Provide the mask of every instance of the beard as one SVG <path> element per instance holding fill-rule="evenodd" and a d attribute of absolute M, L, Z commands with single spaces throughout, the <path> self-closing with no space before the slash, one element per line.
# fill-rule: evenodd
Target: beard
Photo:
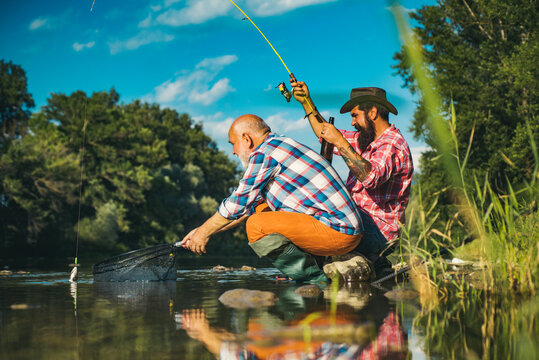
<path fill-rule="evenodd" d="M 375 131 L 374 124 L 371 120 L 367 120 L 367 122 L 366 127 L 361 127 L 360 125 L 356 125 L 354 126 L 359 133 L 358 136 L 358 144 L 359 148 L 362 152 L 366 149 L 368 145 L 374 141 L 375 137 Z"/>
<path fill-rule="evenodd" d="M 247 169 L 249 163 L 249 159 L 250 153 L 246 152 L 243 152 L 238 154 L 238 158 L 239 158 L 242 165 L 244 169 Z"/>
<path fill-rule="evenodd" d="M 240 160 L 242 165 L 244 169 L 248 169 L 247 168 L 249 161 L 248 156 L 247 158 L 241 157 L 240 156 Z"/>

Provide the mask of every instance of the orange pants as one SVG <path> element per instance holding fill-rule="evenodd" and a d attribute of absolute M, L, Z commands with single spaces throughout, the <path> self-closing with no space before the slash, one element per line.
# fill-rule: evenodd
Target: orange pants
<path fill-rule="evenodd" d="M 325 225 L 309 215 L 294 212 L 276 211 L 272 211 L 265 202 L 256 207 L 256 213 L 250 216 L 247 221 L 247 235 L 250 243 L 254 242 L 272 233 L 277 233 L 283 235 L 302 250 L 313 255 L 324 256 L 342 255 L 352 251 L 360 242 L 362 234 L 356 235 L 349 235 L 341 233 Z"/>

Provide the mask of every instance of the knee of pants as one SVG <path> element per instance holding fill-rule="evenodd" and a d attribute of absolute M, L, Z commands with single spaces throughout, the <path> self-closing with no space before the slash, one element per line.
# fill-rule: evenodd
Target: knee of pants
<path fill-rule="evenodd" d="M 260 221 L 258 219 L 257 214 L 254 214 L 247 219 L 246 226 L 246 230 L 249 243 L 252 243 L 258 240 L 264 236 L 264 235 Z"/>

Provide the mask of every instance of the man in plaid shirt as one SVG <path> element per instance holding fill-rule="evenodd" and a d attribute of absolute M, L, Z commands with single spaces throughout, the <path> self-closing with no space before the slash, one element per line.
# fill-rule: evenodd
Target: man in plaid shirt
<path fill-rule="evenodd" d="M 408 201 L 413 171 L 412 159 L 408 145 L 398 129 L 388 121 L 390 111 L 397 116 L 397 110 L 386 98 L 386 92 L 382 89 L 373 87 L 352 89 L 350 99 L 341 108 L 340 113 L 351 112 L 352 124 L 358 131 L 349 131 L 339 130 L 324 120 L 318 112 L 309 95 L 309 91 L 304 82 L 298 82 L 292 76 L 291 83 L 294 89 L 294 96 L 303 106 L 312 127 L 316 135 L 335 145 L 335 153 L 342 156 L 350 170 L 346 185 L 359 208 L 365 229 L 364 237 L 356 249 L 374 263 L 375 270 L 383 271 L 389 268 L 390 264 L 382 253 L 388 255 L 399 235 L 399 223 L 404 223 L 404 214 Z"/>
<path fill-rule="evenodd" d="M 179 244 L 198 254 L 202 254 L 211 235 L 232 227 L 247 219 L 247 233 L 250 247 L 261 257 L 268 257 L 278 269 L 295 280 L 302 281 L 322 282 L 328 280 L 313 255 L 320 256 L 342 255 L 352 251 L 359 243 L 363 232 L 363 228 L 359 212 L 344 184 L 329 163 L 319 154 L 292 139 L 274 134 L 262 119 L 254 115 L 244 115 L 235 120 L 229 131 L 229 141 L 233 146 L 233 154 L 239 157 L 246 170 L 238 186 L 229 197 L 223 200 L 217 212 L 201 226 L 191 231 Z"/>

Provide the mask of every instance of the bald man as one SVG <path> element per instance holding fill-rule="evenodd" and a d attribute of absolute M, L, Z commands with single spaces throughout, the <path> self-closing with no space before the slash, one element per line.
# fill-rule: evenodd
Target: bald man
<path fill-rule="evenodd" d="M 326 282 L 327 278 L 313 256 L 329 256 L 346 254 L 359 244 L 363 231 L 360 215 L 344 184 L 329 163 L 316 152 L 290 138 L 279 136 L 271 132 L 270 128 L 259 116 L 248 114 L 235 119 L 228 134 L 233 154 L 238 156 L 246 170 L 238 186 L 229 197 L 223 200 L 217 212 L 202 225 L 185 236 L 179 244 L 198 254 L 204 254 L 211 235 L 230 228 L 246 220 L 248 243 L 259 257 L 266 257 L 286 275 L 299 282 Z"/>

